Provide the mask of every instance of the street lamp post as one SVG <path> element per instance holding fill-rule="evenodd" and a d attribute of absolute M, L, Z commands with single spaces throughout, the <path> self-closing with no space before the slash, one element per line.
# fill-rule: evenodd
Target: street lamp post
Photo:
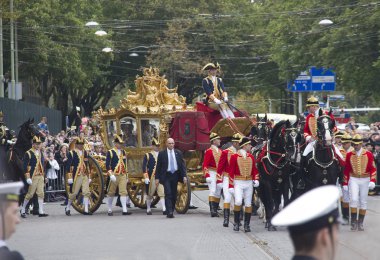
<path fill-rule="evenodd" d="M 10 45 L 11 49 L 11 93 L 10 98 L 12 99 L 16 99 L 15 88 L 15 68 L 14 70 L 15 64 L 15 58 L 14 39 L 14 28 L 13 9 L 13 0 L 10 0 L 10 32 L 11 42 L 10 40 L 11 46 Z"/>
<path fill-rule="evenodd" d="M 3 60 L 3 34 L 2 17 L 2 10 L 0 10 L 0 97 L 4 97 L 4 85 Z"/>

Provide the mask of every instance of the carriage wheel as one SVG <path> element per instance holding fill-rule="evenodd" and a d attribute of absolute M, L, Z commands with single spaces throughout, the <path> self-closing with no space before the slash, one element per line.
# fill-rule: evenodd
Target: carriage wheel
<path fill-rule="evenodd" d="M 146 198 L 147 198 L 145 190 L 146 190 L 145 183 L 140 179 L 142 178 L 129 178 L 127 189 L 128 194 L 131 200 L 135 206 L 141 208 L 141 209 L 145 209 L 147 208 L 146 203 Z M 157 194 L 157 193 L 154 194 L 151 206 L 157 205 L 156 204 L 158 203 L 160 199 Z"/>
<path fill-rule="evenodd" d="M 189 179 L 185 184 L 181 182 L 178 183 L 177 188 L 177 198 L 175 208 L 178 214 L 185 214 L 188 210 L 190 202 L 191 194 L 190 184 Z"/>
<path fill-rule="evenodd" d="M 89 159 L 89 163 L 91 175 L 91 182 L 89 186 L 90 192 L 89 203 L 90 203 L 89 207 L 89 211 L 93 213 L 99 208 L 102 203 L 104 196 L 104 180 L 102 171 L 98 163 L 94 158 L 90 156 Z M 79 213 L 84 214 L 84 208 L 82 191 L 80 191 L 77 197 L 72 203 L 73 208 Z M 67 173 L 65 176 L 65 181 L 66 193 L 68 196 L 71 187 L 67 183 Z"/>

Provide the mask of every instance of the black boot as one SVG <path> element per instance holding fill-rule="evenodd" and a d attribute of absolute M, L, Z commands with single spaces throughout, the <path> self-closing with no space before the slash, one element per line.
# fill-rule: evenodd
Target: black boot
<path fill-rule="evenodd" d="M 356 231 L 358 228 L 357 215 L 356 211 L 355 213 L 351 213 L 351 229 L 352 231 Z"/>
<path fill-rule="evenodd" d="M 211 205 L 213 205 L 211 201 L 209 201 L 210 212 L 211 218 L 213 214 L 213 206 Z"/>
<path fill-rule="evenodd" d="M 245 213 L 244 218 L 244 232 L 251 232 L 250 226 L 251 214 L 252 213 Z"/>
<path fill-rule="evenodd" d="M 239 231 L 240 217 L 240 211 L 234 211 L 234 225 L 233 230 L 235 231 Z"/>
<path fill-rule="evenodd" d="M 342 204 L 342 213 L 343 223 L 341 224 L 346 225 L 350 224 L 349 223 L 349 207 L 343 207 L 343 202 Z"/>
<path fill-rule="evenodd" d="M 307 162 L 306 156 L 301 156 L 300 167 L 298 173 L 298 180 L 296 188 L 298 190 L 304 190 L 305 188 L 304 174 L 306 166 L 306 160 Z"/>
<path fill-rule="evenodd" d="M 218 202 L 212 202 L 211 215 L 211 217 L 219 217 L 219 215 L 217 211 L 219 204 Z"/>
<path fill-rule="evenodd" d="M 364 229 L 363 224 L 365 215 L 363 215 L 359 214 L 358 225 L 358 231 L 364 231 Z"/>
<path fill-rule="evenodd" d="M 229 225 L 230 209 L 228 208 L 227 210 L 225 207 L 224 212 L 224 220 L 223 225 L 224 227 L 228 227 Z"/>

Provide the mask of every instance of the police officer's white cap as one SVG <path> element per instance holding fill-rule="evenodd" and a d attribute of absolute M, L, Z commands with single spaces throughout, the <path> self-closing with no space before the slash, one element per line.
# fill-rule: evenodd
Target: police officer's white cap
<path fill-rule="evenodd" d="M 337 222 L 339 215 L 338 207 L 339 191 L 337 187 L 332 185 L 328 185 L 314 189 L 306 193 L 291 203 L 275 216 L 272 218 L 272 224 L 276 226 L 287 226 L 291 232 L 305 232 L 317 230 Z"/>
<path fill-rule="evenodd" d="M 0 185 L 0 202 L 3 201 L 14 201 L 18 202 L 18 196 L 20 193 L 20 189 L 24 186 L 23 182 L 19 181 L 21 182 L 2 183 Z"/>

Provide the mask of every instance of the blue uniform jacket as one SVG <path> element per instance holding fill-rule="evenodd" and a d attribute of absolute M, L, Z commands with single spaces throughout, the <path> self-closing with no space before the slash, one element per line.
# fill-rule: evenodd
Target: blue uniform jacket
<path fill-rule="evenodd" d="M 146 153 L 143 159 L 143 164 L 142 169 L 144 174 L 147 173 L 148 173 L 149 179 L 150 179 L 155 169 L 157 159 L 153 150 L 152 152 Z M 146 177 L 148 176 L 143 176 Z"/>
<path fill-rule="evenodd" d="M 82 156 L 80 156 L 77 150 L 73 150 L 68 153 L 68 159 L 66 162 L 66 169 L 70 172 L 68 173 L 72 173 L 72 177 L 75 178 L 76 174 L 78 173 L 80 169 L 79 165 L 84 165 L 85 168 L 83 172 L 83 170 L 78 174 L 86 173 L 84 174 L 88 174 L 89 165 L 88 164 L 88 155 L 87 151 L 83 150 L 82 152 L 83 152 Z"/>
<path fill-rule="evenodd" d="M 215 87 L 213 84 L 211 77 L 207 77 L 202 80 L 202 85 L 205 92 L 207 96 L 207 100 L 208 100 L 210 95 L 214 93 L 214 89 Z M 221 96 L 216 98 L 221 98 L 223 93 L 225 90 L 224 84 L 221 78 L 217 77 L 218 86 L 217 87 L 219 91 Z"/>
<path fill-rule="evenodd" d="M 111 171 L 117 175 L 119 174 L 119 172 L 116 172 L 117 168 L 119 168 L 119 157 L 117 153 L 117 151 L 115 148 L 108 151 L 106 157 L 106 168 L 109 173 Z M 127 172 L 127 161 L 126 154 L 125 150 L 121 149 L 121 153 L 122 157 L 123 158 L 121 163 L 123 163 L 126 172 L 125 173 Z"/>
<path fill-rule="evenodd" d="M 41 158 L 37 159 L 34 149 L 29 149 L 25 154 L 23 160 L 23 165 L 24 173 L 28 174 L 29 172 L 30 174 L 30 176 L 26 176 L 26 178 L 30 177 L 31 178 L 32 177 L 36 170 L 36 166 L 39 166 L 40 168 L 40 173 L 42 170 L 42 174 L 44 177 L 44 159 L 42 153 L 40 153 L 40 157 Z"/>

